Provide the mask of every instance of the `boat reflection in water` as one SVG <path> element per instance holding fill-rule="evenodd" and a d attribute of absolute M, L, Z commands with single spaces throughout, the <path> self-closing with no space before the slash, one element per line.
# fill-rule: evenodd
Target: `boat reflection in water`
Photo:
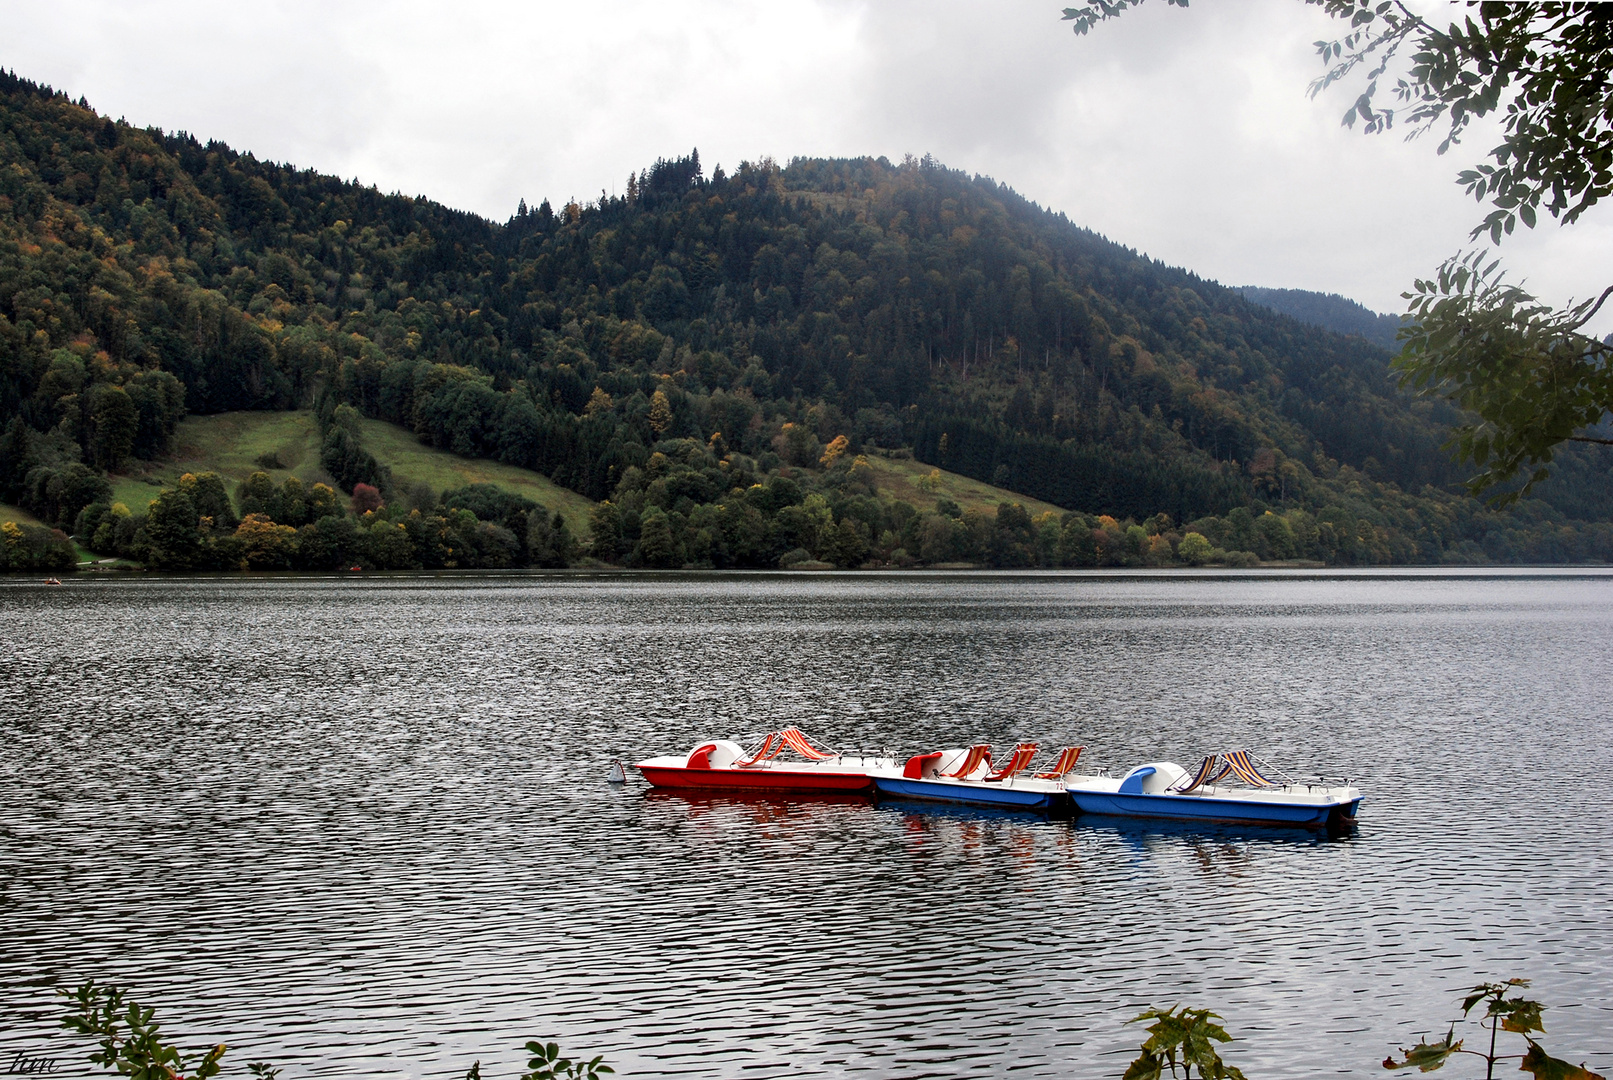
<path fill-rule="evenodd" d="M 641 792 L 646 804 L 686 808 L 690 817 L 742 813 L 759 821 L 771 821 L 816 816 L 814 808 L 830 806 L 848 806 L 871 807 L 874 803 L 869 795 L 862 793 L 840 793 L 832 792 L 782 795 L 770 795 L 763 791 L 742 790 L 731 793 L 715 793 L 699 791 L 653 788 Z"/>

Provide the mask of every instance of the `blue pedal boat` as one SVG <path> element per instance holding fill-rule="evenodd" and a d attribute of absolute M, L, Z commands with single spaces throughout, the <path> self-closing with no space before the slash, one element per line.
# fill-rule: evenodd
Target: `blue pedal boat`
<path fill-rule="evenodd" d="M 1197 820 L 1211 822 L 1341 829 L 1353 825 L 1363 793 L 1352 785 L 1330 786 L 1329 780 L 1309 783 L 1273 781 L 1260 771 L 1247 751 L 1235 751 L 1222 755 L 1209 755 L 1192 773 L 1172 761 L 1141 764 L 1118 779 L 1086 776 L 1068 778 L 1064 786 L 1076 809 L 1082 813 L 1117 816 Z M 1247 786 L 1230 786 L 1220 782 L 1231 776 Z"/>
<path fill-rule="evenodd" d="M 1006 764 L 993 771 L 989 746 L 983 745 L 932 752 L 911 757 L 903 768 L 875 769 L 870 774 L 878 794 L 895 798 L 1045 812 L 1059 811 L 1069 807 L 1062 775 L 1045 774 L 1023 775 L 1036 753 L 1036 743 L 1018 744 Z M 1069 763 L 1063 772 L 1068 772 L 1081 750 L 1073 746 L 1060 755 L 1059 764 Z"/>

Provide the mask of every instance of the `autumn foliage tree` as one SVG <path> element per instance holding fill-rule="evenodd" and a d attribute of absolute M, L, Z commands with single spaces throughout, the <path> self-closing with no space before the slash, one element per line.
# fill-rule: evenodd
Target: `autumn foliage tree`
<path fill-rule="evenodd" d="M 360 516 L 381 509 L 385 504 L 378 489 L 371 485 L 361 482 L 354 485 L 350 501 L 353 514 Z"/>

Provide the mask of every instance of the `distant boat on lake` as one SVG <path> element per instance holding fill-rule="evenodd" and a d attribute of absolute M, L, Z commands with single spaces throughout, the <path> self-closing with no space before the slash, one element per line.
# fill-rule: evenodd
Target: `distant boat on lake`
<path fill-rule="evenodd" d="M 727 739 L 702 743 L 685 756 L 658 756 L 633 765 L 654 787 L 668 789 L 769 792 L 777 794 L 872 793 L 896 799 L 995 807 L 1012 810 L 1340 829 L 1353 825 L 1363 794 L 1348 781 L 1272 779 L 1273 770 L 1244 749 L 1207 755 L 1192 771 L 1167 761 L 1140 764 L 1119 778 L 1075 772 L 1084 747 L 1064 746 L 1044 770 L 1032 770 L 1039 744 L 1017 743 L 1004 763 L 994 766 L 989 744 L 916 754 L 899 768 L 893 758 L 844 755 L 818 746 L 797 728 L 787 726 L 748 748 Z"/>

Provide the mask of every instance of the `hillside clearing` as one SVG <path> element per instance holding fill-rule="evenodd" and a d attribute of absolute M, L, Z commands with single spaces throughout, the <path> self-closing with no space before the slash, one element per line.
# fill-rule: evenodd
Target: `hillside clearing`
<path fill-rule="evenodd" d="M 40 520 L 21 508 L 8 504 L 0 503 L 0 523 L 7 522 L 14 522 L 18 524 L 39 526 L 43 524 Z"/>
<path fill-rule="evenodd" d="M 267 471 L 277 484 L 294 475 L 308 485 L 319 482 L 335 485 L 319 461 L 320 442 L 314 416 L 308 409 L 288 412 L 234 412 L 188 417 L 179 426 L 175 439 L 176 453 L 169 459 L 145 464 L 141 471 L 112 475 L 113 499 L 140 513 L 163 487 L 173 487 L 185 472 L 216 472 L 233 486 L 259 470 Z M 366 417 L 361 421 L 365 447 L 392 471 L 395 490 L 401 495 L 422 482 L 438 492 L 474 483 L 488 483 L 564 515 L 572 534 L 586 539 L 594 502 L 536 472 L 488 460 L 466 458 L 422 444 L 409 429 Z M 1047 511 L 1062 513 L 1060 507 L 910 459 L 869 455 L 880 493 L 926 510 L 944 497 L 964 508 L 993 512 L 1003 502 L 1019 502 L 1033 517 Z M 3 507 L 0 520 L 35 521 L 15 507 Z M 918 483 L 933 471 L 939 472 L 934 492 L 925 492 Z M 271 454 L 281 467 L 265 469 L 261 460 Z"/>
<path fill-rule="evenodd" d="M 138 513 L 166 487 L 173 487 L 184 473 L 214 472 L 229 481 L 240 482 L 263 467 L 257 460 L 265 454 L 275 454 L 282 467 L 267 470 L 277 483 L 294 474 L 306 484 L 332 481 L 319 464 L 319 439 L 311 411 L 289 412 L 234 412 L 188 417 L 179 424 L 174 441 L 175 453 L 167 459 L 144 464 L 143 470 L 108 476 L 113 485 L 113 499 Z"/>
<path fill-rule="evenodd" d="M 923 463 L 911 458 L 896 458 L 868 455 L 867 459 L 875 474 L 878 489 L 881 493 L 923 509 L 931 509 L 940 498 L 950 499 L 965 510 L 980 509 L 994 513 L 1000 503 L 1019 503 L 1033 518 L 1045 512 L 1065 513 L 1060 507 Z M 939 473 L 933 493 L 928 493 L 919 487 L 919 481 L 933 472 Z"/>
<path fill-rule="evenodd" d="M 189 417 L 180 423 L 175 439 L 176 453 L 168 459 L 145 464 L 141 471 L 112 475 L 113 499 L 138 512 L 187 472 L 216 472 L 233 486 L 257 470 L 267 471 L 276 483 L 295 475 L 307 485 L 319 482 L 335 485 L 319 462 L 320 443 L 315 419 L 309 410 L 286 412 L 233 412 Z M 586 539 L 593 502 L 532 471 L 491 461 L 468 459 L 421 444 L 411 432 L 393 424 L 367 419 L 362 421 L 365 447 L 392 471 L 395 486 L 401 493 L 422 482 L 438 492 L 475 483 L 489 483 L 562 514 L 573 534 Z M 259 458 L 273 453 L 281 467 L 265 469 Z M 33 520 L 14 508 L 6 507 L 19 520 Z"/>
<path fill-rule="evenodd" d="M 362 422 L 365 447 L 380 461 L 392 470 L 395 485 L 404 492 L 413 484 L 425 483 L 437 492 L 474 483 L 490 483 L 508 492 L 526 497 L 549 510 L 563 515 L 572 534 L 581 538 L 589 537 L 589 516 L 595 504 L 585 496 L 562 487 L 540 473 L 484 459 L 469 459 L 424 445 L 407 429 L 382 421 L 365 418 Z"/>

